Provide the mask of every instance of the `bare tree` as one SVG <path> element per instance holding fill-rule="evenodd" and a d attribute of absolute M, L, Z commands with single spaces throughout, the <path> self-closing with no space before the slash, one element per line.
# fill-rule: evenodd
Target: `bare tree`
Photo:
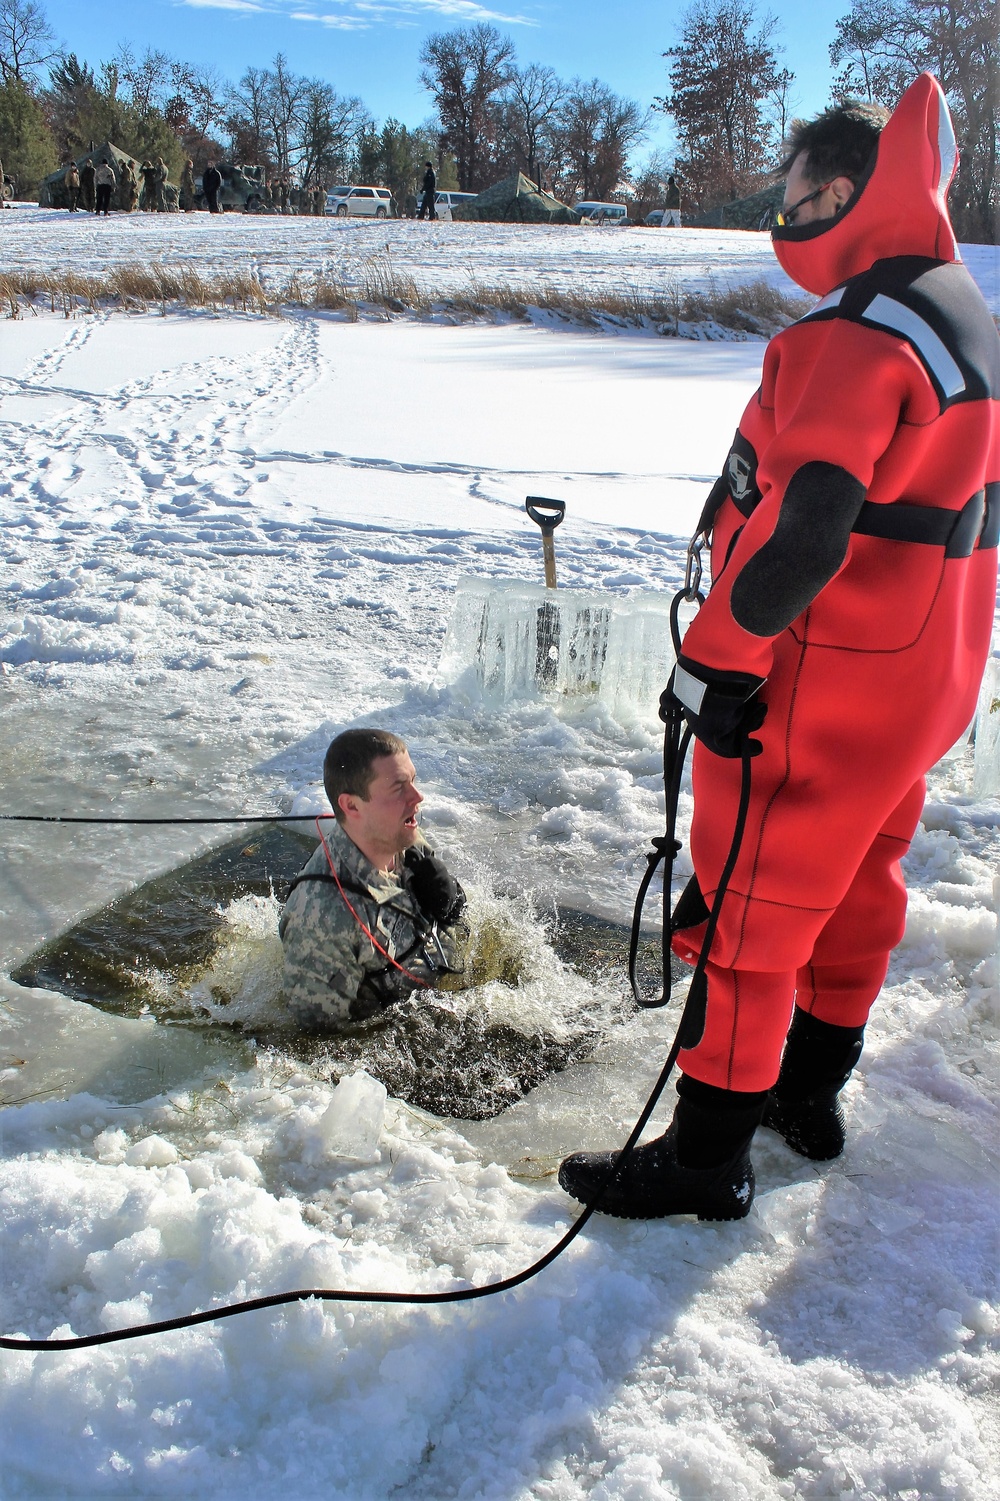
<path fill-rule="evenodd" d="M 315 79 L 303 82 L 298 138 L 296 143 L 298 155 L 297 165 L 302 181 L 324 182 L 328 186 L 334 181 L 346 178 L 362 137 L 375 126 L 372 117 L 359 98 L 339 96 L 333 86 L 321 80 Z"/>
<path fill-rule="evenodd" d="M 856 6 L 836 23 L 836 37 L 830 48 L 831 62 L 842 69 L 833 82 L 832 93 L 838 99 L 854 96 L 890 107 L 898 99 L 913 75 L 910 59 L 896 55 L 890 41 L 895 29 L 893 0 L 868 0 L 864 7 Z"/>
<path fill-rule="evenodd" d="M 557 142 L 562 156 L 561 173 L 564 190 L 585 199 L 604 199 L 617 189 L 624 175 L 629 152 L 647 133 L 647 116 L 637 102 L 619 96 L 595 77 L 588 82 L 574 78 L 560 111 Z"/>
<path fill-rule="evenodd" d="M 522 70 L 514 70 L 500 103 L 500 129 L 516 164 L 533 182 L 540 183 L 546 164 L 556 155 L 553 139 L 560 106 L 566 97 L 567 87 L 549 67 L 533 64 Z"/>
<path fill-rule="evenodd" d="M 515 52 L 513 43 L 490 24 L 481 23 L 430 36 L 421 50 L 421 82 L 433 94 L 441 126 L 441 145 L 456 157 L 460 187 L 464 190 L 478 190 L 487 185 L 487 175 L 498 126 L 495 102 L 512 77 Z"/>
<path fill-rule="evenodd" d="M 147 48 L 143 56 L 137 56 L 129 43 L 122 43 L 113 61 L 119 87 L 125 85 L 128 103 L 141 120 L 148 118 L 152 111 L 162 106 L 170 95 L 172 79 L 172 60 L 165 52 Z"/>
<path fill-rule="evenodd" d="M 651 153 L 648 158 L 636 164 L 631 175 L 633 198 L 632 216 L 638 219 L 643 218 L 652 210 L 664 206 L 668 177 L 674 173 L 674 164 L 667 152 L 660 150 Z"/>
<path fill-rule="evenodd" d="M 300 123 L 300 114 L 305 98 L 306 80 L 290 73 L 285 55 L 278 53 L 275 58 L 272 70 L 268 70 L 264 108 L 276 159 L 276 165 L 280 173 L 287 174 L 293 165 L 291 159 Z"/>
<path fill-rule="evenodd" d="M 6 83 L 12 79 L 27 83 L 38 69 L 56 61 L 60 55 L 54 34 L 43 12 L 34 0 L 0 0 L 0 81 Z"/>
<path fill-rule="evenodd" d="M 951 104 L 961 149 L 960 168 L 949 199 L 958 234 L 965 238 L 995 243 L 1000 205 L 1000 163 L 997 156 L 1000 131 L 1000 8 L 996 0 L 862 0 L 854 0 L 851 11 L 837 23 L 837 37 L 831 48 L 831 62 L 844 66 L 834 85 L 837 97 L 853 92 L 890 106 L 917 74 L 927 68 L 937 76 Z"/>
<path fill-rule="evenodd" d="M 797 106 L 798 101 L 791 92 L 796 76 L 787 69 L 783 68 L 775 72 L 775 81 L 767 96 L 767 106 L 778 144 L 783 142 L 787 135 L 792 113 Z"/>
<path fill-rule="evenodd" d="M 247 69 L 237 85 L 230 93 L 225 124 L 230 137 L 232 155 L 238 161 L 274 165 L 274 144 L 270 129 L 268 107 L 269 71 L 252 67 Z"/>
<path fill-rule="evenodd" d="M 197 66 L 191 69 L 187 90 L 190 106 L 191 121 L 195 129 L 205 135 L 220 127 L 224 121 L 226 87 L 219 73 L 212 66 Z"/>
<path fill-rule="evenodd" d="M 214 67 L 188 63 L 175 59 L 169 59 L 171 99 L 178 102 L 189 131 L 199 136 L 207 136 L 212 129 L 223 124 L 225 113 L 225 85 Z"/>

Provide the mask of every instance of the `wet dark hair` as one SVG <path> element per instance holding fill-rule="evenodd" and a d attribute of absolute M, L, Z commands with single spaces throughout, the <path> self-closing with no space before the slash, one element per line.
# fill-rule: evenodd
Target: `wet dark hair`
<path fill-rule="evenodd" d="M 343 822 L 343 813 L 339 806 L 338 797 L 345 793 L 367 800 L 368 790 L 375 775 L 374 761 L 379 758 L 407 752 L 407 747 L 401 739 L 391 732 L 376 728 L 358 728 L 344 731 L 331 742 L 325 755 L 323 772 L 324 788 L 337 821 Z"/>
<path fill-rule="evenodd" d="M 807 177 L 817 185 L 844 175 L 856 185 L 862 178 L 873 154 L 880 134 L 889 117 L 889 111 L 877 104 L 850 99 L 830 107 L 810 121 L 794 118 L 783 145 L 784 156 L 775 176 L 786 177 L 799 153 L 806 152 L 804 165 Z"/>

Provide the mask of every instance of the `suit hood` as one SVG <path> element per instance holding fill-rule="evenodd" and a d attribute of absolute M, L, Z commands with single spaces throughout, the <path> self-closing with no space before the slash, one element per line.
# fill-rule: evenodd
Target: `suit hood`
<path fill-rule="evenodd" d="M 821 297 L 883 258 L 914 255 L 945 261 L 960 261 L 956 239 L 948 216 L 946 196 L 959 159 L 954 132 L 944 93 L 934 75 L 924 73 L 907 89 L 884 127 L 867 167 L 850 200 L 835 218 L 772 230 L 776 258 L 789 276 L 806 291 Z"/>

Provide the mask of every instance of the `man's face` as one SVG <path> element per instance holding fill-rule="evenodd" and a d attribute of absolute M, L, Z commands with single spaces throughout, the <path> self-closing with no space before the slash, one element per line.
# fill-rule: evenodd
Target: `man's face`
<path fill-rule="evenodd" d="M 406 751 L 375 758 L 372 764 L 374 774 L 365 799 L 343 793 L 339 799 L 346 831 L 354 842 L 378 868 L 387 868 L 396 854 L 412 846 L 416 842 L 418 826 L 417 811 L 424 798 L 415 785 L 415 767 Z"/>
<path fill-rule="evenodd" d="M 805 164 L 807 153 L 803 151 L 797 155 L 786 178 L 782 208 L 785 213 L 794 209 L 792 223 L 797 227 L 813 222 L 831 219 L 837 214 L 853 193 L 854 185 L 848 178 L 840 176 L 825 184 L 814 181 L 807 173 Z"/>

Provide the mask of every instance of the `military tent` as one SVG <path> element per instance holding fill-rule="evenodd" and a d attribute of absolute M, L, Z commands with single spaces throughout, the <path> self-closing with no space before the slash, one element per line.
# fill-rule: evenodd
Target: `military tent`
<path fill-rule="evenodd" d="M 127 205 L 123 192 L 122 169 L 125 162 L 130 163 L 140 195 L 143 187 L 141 172 L 141 162 L 109 141 L 74 158 L 79 171 L 89 159 L 97 166 L 103 160 L 111 165 L 116 177 L 116 187 L 112 195 L 111 204 L 114 209 L 125 209 Z M 57 170 L 44 178 L 39 186 L 39 206 L 69 209 L 69 198 L 64 181 L 68 159 Z M 166 209 L 171 212 L 178 208 L 179 188 L 168 181 L 164 185 L 164 197 Z"/>
<path fill-rule="evenodd" d="M 579 223 L 579 215 L 548 193 L 541 190 L 521 173 L 517 173 L 481 192 L 474 198 L 453 207 L 452 216 L 454 220 L 471 221 L 545 223 Z"/>
<path fill-rule="evenodd" d="M 687 221 L 690 227 L 705 227 L 750 230 L 769 228 L 770 213 L 780 208 L 784 192 L 784 183 L 778 182 L 751 196 L 722 205 L 701 215 L 690 217 Z"/>

